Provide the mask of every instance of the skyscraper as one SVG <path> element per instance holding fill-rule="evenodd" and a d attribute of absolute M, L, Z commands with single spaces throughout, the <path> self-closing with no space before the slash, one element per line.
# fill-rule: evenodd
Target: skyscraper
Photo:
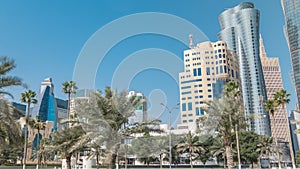
<path fill-rule="evenodd" d="M 219 15 L 219 19 L 221 30 L 218 35 L 219 40 L 226 42 L 228 46 L 228 49 L 233 50 L 239 57 L 239 66 L 241 78 L 243 97 L 245 108 L 245 112 L 246 116 L 251 116 L 255 118 L 248 119 L 249 129 L 261 135 L 271 135 L 269 119 L 269 115 L 265 110 L 263 105 L 267 98 L 262 68 L 260 59 L 259 46 L 260 26 L 260 14 L 259 10 L 255 9 L 253 3 L 247 2 L 243 2 L 237 6 L 226 10 Z"/>
<path fill-rule="evenodd" d="M 238 60 L 236 55 L 233 51 L 227 50 L 227 46 L 225 42 L 219 41 L 214 43 L 212 42 L 205 42 L 197 44 L 198 45 L 194 47 L 191 42 L 191 49 L 184 51 L 184 72 L 179 73 L 180 89 L 181 120 L 180 128 L 188 128 L 191 130 L 195 129 L 200 117 L 206 113 L 200 108 L 205 106 L 204 101 L 212 100 L 214 98 L 220 98 L 223 88 L 226 83 L 231 80 L 236 80 L 239 84 L 239 79 Z"/>
<path fill-rule="evenodd" d="M 52 82 L 52 78 L 46 78 L 41 84 L 40 92 L 38 93 L 38 97 L 37 99 L 38 101 L 36 105 L 34 106 L 33 111 L 33 116 L 31 117 L 35 118 L 37 114 L 38 115 L 42 121 L 50 121 L 54 123 L 52 131 L 56 131 L 57 127 L 57 123 L 58 113 L 57 109 L 56 100 L 54 96 L 53 89 L 54 91 L 54 86 Z"/>
<path fill-rule="evenodd" d="M 267 94 L 268 99 L 273 99 L 273 96 L 278 90 L 283 88 L 282 80 L 281 71 L 279 63 L 279 58 L 268 58 L 265 51 L 263 41 L 261 36 L 260 38 L 260 55 L 263 71 L 265 82 Z M 282 142 L 289 142 L 289 135 L 288 120 L 286 112 L 286 110 L 283 110 L 281 106 L 279 106 L 274 113 L 274 123 L 271 123 L 271 129 L 272 137 L 277 139 L 277 141 Z"/>
<path fill-rule="evenodd" d="M 289 49 L 292 62 L 293 73 L 294 83 L 296 91 L 298 102 L 298 106 L 300 102 L 300 49 L 300 36 L 299 38 L 300 30 L 299 31 L 300 23 L 300 1 L 298 0 L 281 0 L 281 2 L 285 18 L 285 24 L 284 31 Z"/>

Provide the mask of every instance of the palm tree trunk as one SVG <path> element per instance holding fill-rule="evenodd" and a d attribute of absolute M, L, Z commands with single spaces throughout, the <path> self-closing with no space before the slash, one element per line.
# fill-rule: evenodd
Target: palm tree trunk
<path fill-rule="evenodd" d="M 71 169 L 71 156 L 70 153 L 67 157 L 66 155 L 66 161 L 67 169 Z"/>
<path fill-rule="evenodd" d="M 162 169 L 162 154 L 160 154 L 160 169 Z"/>
<path fill-rule="evenodd" d="M 23 169 L 26 169 L 27 153 L 27 146 L 28 142 L 27 137 L 28 133 L 27 135 L 28 125 L 27 127 L 29 113 L 30 109 L 30 102 L 28 102 L 27 105 L 27 112 L 25 116 L 25 134 L 24 132 L 25 136 L 24 150 L 23 159 Z"/>
<path fill-rule="evenodd" d="M 270 158 L 270 153 L 268 153 L 268 168 L 271 169 Z"/>
<path fill-rule="evenodd" d="M 68 123 L 67 124 L 69 128 L 70 113 L 70 97 L 71 93 L 69 91 L 68 96 L 68 106 L 67 115 Z"/>
<path fill-rule="evenodd" d="M 231 146 L 227 144 L 228 145 L 225 145 L 226 152 L 226 156 L 227 160 L 228 169 L 232 169 L 233 167 L 233 159 L 231 150 Z"/>
<path fill-rule="evenodd" d="M 37 145 L 37 152 L 36 150 L 37 156 L 37 164 L 36 169 L 39 169 L 40 160 L 39 156 L 39 152 L 38 151 L 39 151 L 40 141 L 40 129 L 38 125 L 38 131 L 37 135 L 38 133 L 37 143 L 38 141 Z"/>
<path fill-rule="evenodd" d="M 99 153 L 97 153 L 96 156 L 96 163 L 97 169 L 99 169 Z"/>
<path fill-rule="evenodd" d="M 189 151 L 190 165 L 192 169 L 193 167 L 193 162 L 192 157 L 192 153 L 193 152 Z"/>

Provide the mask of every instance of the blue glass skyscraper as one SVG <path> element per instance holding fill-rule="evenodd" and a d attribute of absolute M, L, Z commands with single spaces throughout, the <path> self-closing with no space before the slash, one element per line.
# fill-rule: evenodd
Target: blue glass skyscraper
<path fill-rule="evenodd" d="M 51 78 L 47 78 L 42 82 L 40 92 L 38 96 L 38 103 L 34 106 L 33 110 L 34 118 L 36 115 L 40 115 L 39 116 L 42 121 L 52 121 L 54 124 L 53 131 L 56 131 L 57 127 L 57 121 L 58 115 L 56 103 L 56 99 L 55 99 L 53 91 L 54 87 Z"/>
<path fill-rule="evenodd" d="M 237 6 L 226 10 L 219 15 L 219 19 L 221 30 L 218 35 L 219 40 L 227 42 L 228 49 L 234 50 L 239 57 L 239 65 L 241 80 L 243 96 L 245 108 L 245 112 L 246 116 L 250 117 L 254 117 L 248 120 L 249 125 L 249 129 L 261 135 L 271 135 L 269 117 L 268 113 L 265 110 L 263 105 L 267 98 L 263 74 L 259 51 L 260 25 L 260 14 L 259 10 L 255 9 L 253 3 L 247 2 L 243 2 Z"/>
<path fill-rule="evenodd" d="M 285 32 L 284 31 L 285 34 L 289 49 L 292 62 L 293 74 L 294 83 L 296 91 L 298 101 L 298 105 L 300 105 L 300 53 L 300 36 L 299 38 L 300 31 L 299 26 L 300 28 L 300 1 L 298 0 L 281 0 L 283 10 L 286 24 L 284 28 Z"/>

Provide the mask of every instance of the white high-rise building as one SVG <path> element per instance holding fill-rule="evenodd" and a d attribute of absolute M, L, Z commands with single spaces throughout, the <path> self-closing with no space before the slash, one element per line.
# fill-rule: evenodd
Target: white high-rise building
<path fill-rule="evenodd" d="M 199 120 L 199 117 L 204 115 L 206 113 L 200 108 L 206 106 L 203 101 L 213 100 L 213 98 L 220 98 L 223 90 L 224 85 L 229 81 L 233 80 L 239 82 L 239 73 L 238 60 L 237 56 L 234 52 L 227 49 L 227 45 L 224 41 L 212 42 L 205 42 L 197 44 L 197 46 L 193 46 L 191 37 L 190 35 L 191 42 L 190 49 L 184 51 L 184 71 L 179 74 L 180 87 L 181 119 L 181 123 L 177 128 L 188 128 L 191 130 L 196 129 L 196 126 Z"/>

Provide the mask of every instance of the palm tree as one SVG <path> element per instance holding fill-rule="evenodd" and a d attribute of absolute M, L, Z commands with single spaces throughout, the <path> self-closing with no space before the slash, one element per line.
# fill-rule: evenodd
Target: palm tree
<path fill-rule="evenodd" d="M 269 111 L 269 113 L 271 117 L 271 127 L 275 127 L 276 126 L 275 123 L 275 119 L 274 114 L 276 109 L 279 105 L 279 102 L 275 100 L 271 99 L 269 99 L 264 105 L 265 108 L 268 113 Z M 277 151 L 278 160 L 279 168 L 281 168 L 280 155 L 279 151 L 278 153 Z M 274 138 L 276 146 L 278 146 L 278 143 L 276 138 Z"/>
<path fill-rule="evenodd" d="M 121 144 L 121 140 L 124 140 L 128 135 L 128 129 L 126 126 L 129 117 L 133 116 L 136 108 L 142 104 L 143 100 L 135 96 L 128 97 L 127 90 L 120 93 L 116 91 L 111 90 L 111 88 L 107 87 L 103 95 L 101 92 L 95 92 L 89 100 L 89 102 L 85 102 L 82 104 L 79 103 L 75 108 L 77 112 L 85 112 L 83 113 L 78 113 L 80 119 L 84 119 L 88 122 L 83 125 L 85 130 L 91 139 L 92 140 L 101 138 L 106 140 L 106 144 L 105 146 L 107 150 L 110 150 L 108 156 L 110 160 L 109 164 L 109 168 L 111 169 L 115 168 L 115 161 L 116 163 L 118 149 L 119 149 Z"/>
<path fill-rule="evenodd" d="M 1 56 L 0 59 L 0 95 L 8 95 L 13 98 L 13 96 L 9 93 L 3 90 L 2 89 L 6 87 L 15 86 L 20 86 L 27 87 L 26 84 L 22 83 L 22 81 L 19 77 L 13 76 L 8 76 L 7 74 L 13 70 L 16 66 L 14 60 L 10 59 L 9 58 L 5 56 Z"/>
<path fill-rule="evenodd" d="M 62 83 L 63 89 L 62 87 L 62 92 L 68 95 L 68 108 L 67 115 L 69 119 L 70 113 L 70 108 L 71 94 L 73 94 L 77 92 L 75 91 L 79 88 L 75 85 L 77 84 L 73 81 L 66 81 Z"/>
<path fill-rule="evenodd" d="M 264 157 L 268 158 L 268 167 L 269 169 L 271 168 L 270 163 L 270 156 L 272 152 L 273 154 L 272 144 L 273 146 L 273 138 L 265 135 L 263 135 L 259 137 L 259 142 L 257 146 L 257 150 L 255 151 L 259 152 L 262 157 Z"/>
<path fill-rule="evenodd" d="M 86 133 L 80 125 L 77 125 L 70 128 L 65 129 L 60 132 L 57 132 L 53 134 L 53 139 L 51 143 L 45 147 L 45 151 L 48 152 L 57 152 L 60 157 L 66 159 L 67 169 L 71 169 L 71 157 L 80 150 L 91 140 L 87 136 L 86 138 Z"/>
<path fill-rule="evenodd" d="M 199 141 L 199 137 L 197 135 L 193 135 L 190 130 L 185 136 L 182 142 L 177 145 L 176 147 L 177 151 L 183 153 L 188 152 L 190 161 L 190 165 L 192 169 L 193 167 L 193 156 L 196 156 L 196 153 L 200 151 L 204 151 L 204 148 L 200 146 Z"/>
<path fill-rule="evenodd" d="M 33 120 L 33 119 L 29 121 L 29 126 L 31 126 L 31 128 L 36 129 L 37 129 L 38 133 L 37 131 L 37 144 L 36 151 L 37 165 L 36 169 L 39 169 L 40 161 L 39 153 L 40 145 L 40 130 L 44 129 L 46 127 L 46 123 L 41 120 L 39 115 L 37 115 L 35 120 Z"/>
<path fill-rule="evenodd" d="M 274 97 L 274 101 L 279 105 L 277 106 L 281 105 L 282 110 L 286 111 L 285 107 L 285 104 L 288 104 L 290 101 L 289 96 L 290 98 L 290 95 L 287 91 L 283 89 L 279 89 L 273 96 Z M 296 168 L 295 164 L 294 153 L 292 146 L 291 135 L 289 131 L 290 131 L 290 129 L 289 124 L 287 124 L 288 129 L 287 134 L 288 132 L 289 146 L 290 152 L 292 163 L 294 169 Z M 288 119 L 286 115 L 285 118 L 286 116 L 286 121 L 288 122 Z"/>
<path fill-rule="evenodd" d="M 30 115 L 30 105 L 32 104 L 36 104 L 38 100 L 34 99 L 36 97 L 36 93 L 34 91 L 30 90 L 27 91 L 26 91 L 22 93 L 21 94 L 21 102 L 23 103 L 27 103 L 27 112 L 25 116 L 25 137 L 24 150 L 23 165 L 23 169 L 27 168 L 26 167 L 27 150 L 27 147 L 28 141 L 27 139 L 28 119 Z"/>

